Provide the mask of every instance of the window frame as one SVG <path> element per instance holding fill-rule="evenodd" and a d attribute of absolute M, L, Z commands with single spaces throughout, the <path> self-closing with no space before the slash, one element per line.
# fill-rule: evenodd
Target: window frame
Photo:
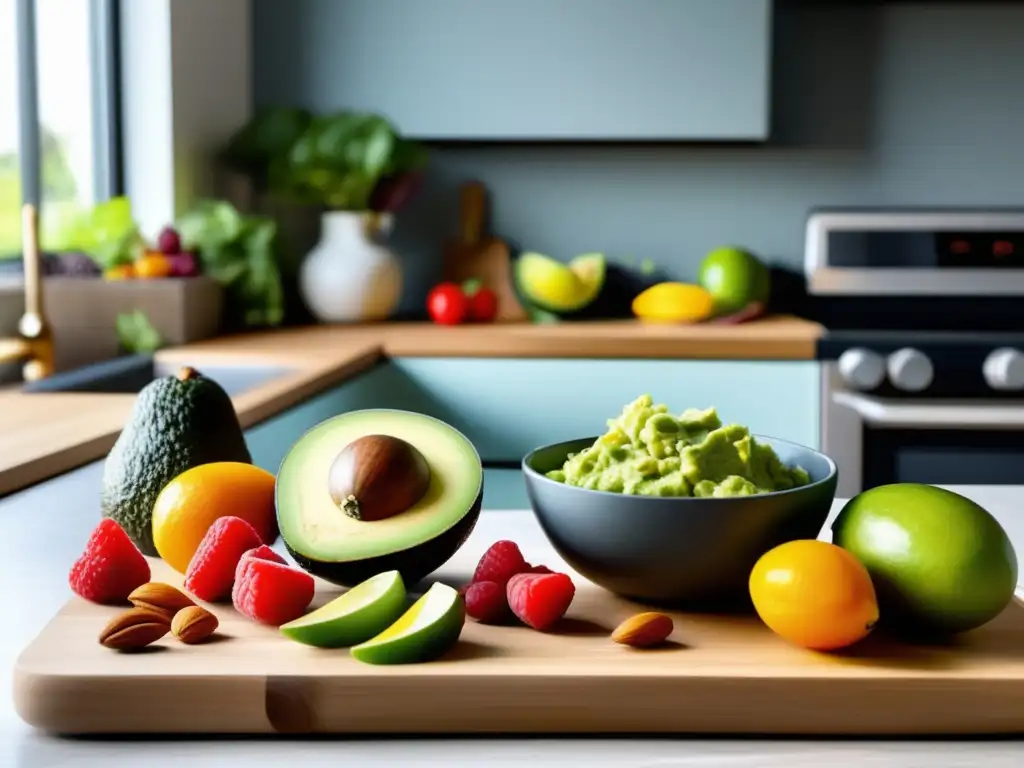
<path fill-rule="evenodd" d="M 89 52 L 92 90 L 90 115 L 94 154 L 93 199 L 99 201 L 121 194 L 123 189 L 117 96 L 119 92 L 118 30 L 119 0 L 89 0 Z M 18 151 L 23 204 L 30 203 L 39 208 L 41 204 L 41 134 L 36 11 L 37 0 L 15 0 L 19 126 Z"/>
<path fill-rule="evenodd" d="M 92 73 L 93 103 L 91 113 L 93 132 L 94 172 L 94 197 L 98 201 L 121 195 L 124 187 L 122 171 L 122 151 L 120 141 L 120 77 L 119 40 L 120 0 L 90 0 L 90 61 Z"/>
<path fill-rule="evenodd" d="M 92 93 L 91 115 L 94 159 L 93 194 L 95 202 L 127 194 L 143 234 L 154 236 L 158 228 L 175 219 L 195 198 L 218 193 L 210 168 L 216 148 L 251 116 L 252 10 L 250 0 L 151 0 L 132 2 L 121 0 L 89 0 L 89 43 Z M 18 95 L 18 150 L 23 202 L 41 206 L 41 141 L 36 12 L 36 0 L 15 0 Z M 152 55 L 152 50 L 168 50 L 167 58 Z M 205 70 L 205 77 L 196 77 L 197 68 Z M 196 39 L 217 44 L 195 45 Z"/>

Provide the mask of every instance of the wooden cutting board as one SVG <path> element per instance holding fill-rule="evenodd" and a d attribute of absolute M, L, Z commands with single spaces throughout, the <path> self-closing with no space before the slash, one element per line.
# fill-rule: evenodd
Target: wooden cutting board
<path fill-rule="evenodd" d="M 797 650 L 774 636 L 754 618 L 674 614 L 677 629 L 664 649 L 640 651 L 616 645 L 608 637 L 610 629 L 640 608 L 577 578 L 579 592 L 559 631 L 545 634 L 523 627 L 483 626 L 468 620 L 459 645 L 442 660 L 416 666 L 374 667 L 352 660 L 346 651 L 313 649 L 287 641 L 273 629 L 252 624 L 225 606 L 215 607 L 222 631 L 207 645 L 185 646 L 168 636 L 145 652 L 125 656 L 99 646 L 96 634 L 117 609 L 71 600 L 21 655 L 15 669 L 14 702 L 19 716 L 36 727 L 59 733 L 339 733 L 651 733 L 873 735 L 1024 733 L 1024 607 L 1017 601 L 991 624 L 965 636 L 956 647 L 907 647 L 872 638 L 854 653 L 832 656 Z M 153 561 L 154 580 L 181 583 L 161 562 Z M 458 573 L 448 569 L 445 582 L 463 584 L 470 567 Z M 339 590 L 321 584 L 317 605 Z"/>
<path fill-rule="evenodd" d="M 505 242 L 489 234 L 487 222 L 488 216 L 487 191 L 481 182 L 471 181 L 463 184 L 460 190 L 459 238 L 446 247 L 444 257 L 444 280 L 459 283 L 472 279 L 478 279 L 497 293 L 498 305 L 497 322 L 526 322 L 527 314 L 520 302 L 512 284 L 510 250 Z"/>

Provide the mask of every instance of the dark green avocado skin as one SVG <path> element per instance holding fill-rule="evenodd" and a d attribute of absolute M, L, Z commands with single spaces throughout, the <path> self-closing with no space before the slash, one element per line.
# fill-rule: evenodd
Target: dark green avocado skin
<path fill-rule="evenodd" d="M 202 464 L 226 461 L 252 464 L 252 459 L 231 399 L 217 382 L 194 371 L 192 377 L 184 381 L 175 376 L 162 377 L 145 386 L 137 396 L 129 420 L 106 458 L 101 493 L 101 514 L 119 523 L 145 555 L 156 556 L 151 525 L 153 507 L 158 494 L 172 479 L 186 470 Z"/>
<path fill-rule="evenodd" d="M 285 541 L 286 549 L 299 566 L 311 574 L 339 586 L 352 587 L 377 574 L 392 570 L 398 570 L 406 586 L 410 587 L 438 569 L 458 551 L 472 532 L 478 520 L 482 505 L 483 487 L 482 482 L 479 495 L 465 515 L 453 526 L 436 538 L 408 549 L 364 560 L 347 562 L 329 562 L 310 558 L 295 550 Z"/>

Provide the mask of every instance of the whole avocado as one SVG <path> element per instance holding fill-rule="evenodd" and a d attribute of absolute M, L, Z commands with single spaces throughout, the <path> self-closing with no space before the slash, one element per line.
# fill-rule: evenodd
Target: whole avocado
<path fill-rule="evenodd" d="M 220 385 L 188 366 L 178 372 L 152 381 L 139 392 L 128 422 L 106 458 L 101 493 L 101 516 L 111 518 L 120 524 L 145 555 L 156 556 L 151 524 L 154 501 L 160 492 L 172 479 L 186 470 L 199 465 L 224 461 L 253 463 L 231 399 Z"/>
<path fill-rule="evenodd" d="M 1018 561 L 1010 539 L 998 521 L 976 502 L 951 491 L 927 484 L 897 483 L 868 489 L 847 502 L 832 525 L 833 542 L 854 554 L 870 572 L 879 601 L 880 615 L 879 625 L 903 636 L 938 639 L 980 627 L 1000 614 L 1014 597 L 1018 573 Z"/>

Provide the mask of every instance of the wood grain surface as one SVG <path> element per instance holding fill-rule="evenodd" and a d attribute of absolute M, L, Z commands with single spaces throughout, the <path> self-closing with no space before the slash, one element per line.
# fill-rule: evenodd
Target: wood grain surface
<path fill-rule="evenodd" d="M 33 726 L 60 733 L 242 733 L 265 734 L 352 733 L 656 733 L 854 735 L 999 734 L 1024 732 L 1024 606 L 1015 602 L 999 618 L 950 646 L 910 647 L 874 637 L 845 654 L 817 654 L 787 645 L 752 617 L 673 614 L 675 630 L 666 648 L 642 651 L 614 644 L 608 635 L 620 621 L 642 609 L 575 576 L 579 590 L 567 617 L 557 629 L 545 634 L 522 626 L 484 626 L 468 620 L 458 646 L 439 662 L 381 668 L 356 662 L 343 650 L 313 649 L 287 641 L 275 629 L 250 623 L 227 606 L 213 606 L 222 628 L 209 644 L 186 647 L 168 635 L 146 652 L 122 655 L 97 644 L 98 631 L 117 610 L 72 599 L 22 654 L 15 668 L 14 702 L 19 715 Z M 485 543 L 479 541 L 438 576 L 450 584 L 463 584 Z M 181 584 L 162 563 L 154 560 L 154 579 Z M 321 584 L 314 606 L 334 596 L 339 590 Z"/>
<path fill-rule="evenodd" d="M 495 320 L 500 323 L 523 322 L 527 320 L 527 314 L 519 300 L 512 283 L 512 258 L 507 244 L 488 231 L 489 209 L 487 191 L 481 182 L 471 181 L 463 184 L 460 193 L 460 238 L 445 247 L 442 279 L 460 284 L 475 279 L 495 292 L 498 300 L 498 310 Z"/>

